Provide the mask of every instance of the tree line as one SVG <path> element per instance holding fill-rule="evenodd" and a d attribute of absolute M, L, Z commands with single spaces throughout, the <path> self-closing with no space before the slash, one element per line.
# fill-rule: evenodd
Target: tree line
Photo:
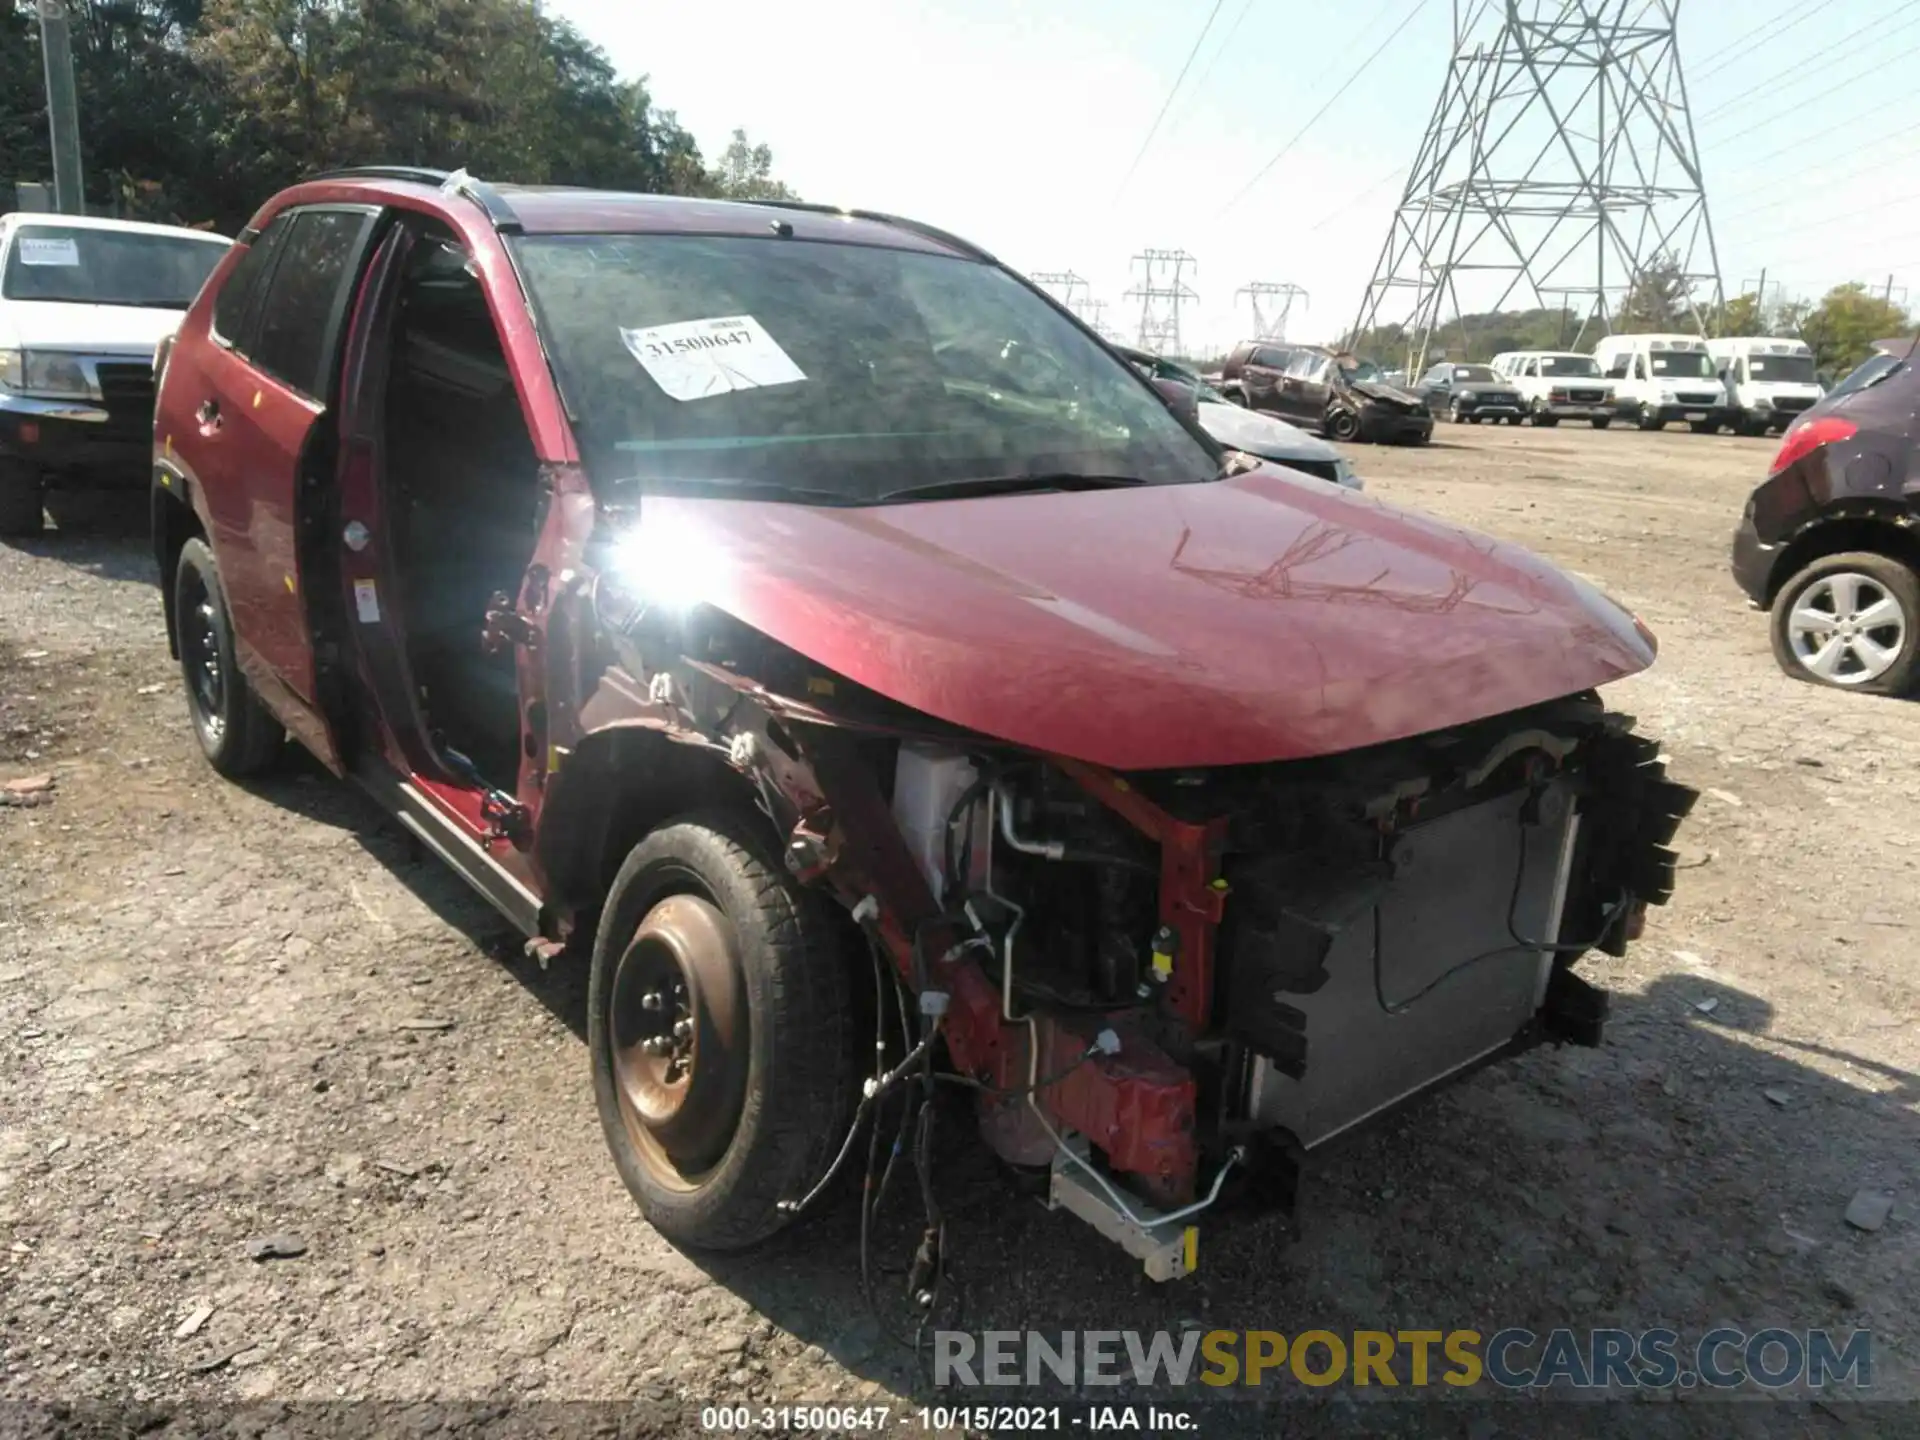
<path fill-rule="evenodd" d="M 1647 265 L 1628 290 L 1608 324 L 1567 309 L 1547 308 L 1462 315 L 1436 331 L 1429 346 L 1430 358 L 1483 361 L 1508 350 L 1590 349 L 1605 333 L 1704 333 L 1708 337 L 1766 335 L 1801 338 L 1814 350 L 1817 368 L 1836 378 L 1866 359 L 1874 341 L 1912 332 L 1914 321 L 1905 309 L 1857 282 L 1836 286 L 1816 303 L 1804 299 L 1765 304 L 1758 295 L 1744 294 L 1715 305 L 1697 305 L 1690 280 L 1679 261 L 1660 255 Z M 1386 365 L 1402 362 L 1410 337 L 1402 325 L 1384 325 L 1347 336 L 1341 343 Z"/>
<path fill-rule="evenodd" d="M 772 172 L 771 152 L 736 129 L 727 151 L 710 164 L 673 112 L 656 106 L 646 79 L 622 79 L 603 50 L 530 0 L 68 0 L 88 205 L 129 216 L 237 232 L 261 202 L 289 183 L 324 170 L 374 163 L 468 169 L 503 180 L 747 198 L 791 198 Z M 36 0 L 0 0 L 0 149 L 13 181 L 51 176 Z"/>

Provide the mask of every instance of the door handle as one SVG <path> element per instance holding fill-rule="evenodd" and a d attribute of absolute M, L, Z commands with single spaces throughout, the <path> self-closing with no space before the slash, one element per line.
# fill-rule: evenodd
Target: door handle
<path fill-rule="evenodd" d="M 219 403 L 211 398 L 204 401 L 196 412 L 196 419 L 203 431 L 211 431 L 219 429 L 222 424 Z"/>

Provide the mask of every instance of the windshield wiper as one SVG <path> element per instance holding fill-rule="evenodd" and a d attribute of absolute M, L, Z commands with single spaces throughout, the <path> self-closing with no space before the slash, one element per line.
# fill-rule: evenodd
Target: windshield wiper
<path fill-rule="evenodd" d="M 880 494 L 879 501 L 931 500 L 1001 494 L 1054 491 L 1079 491 L 1134 487 L 1145 483 L 1136 476 L 1069 473 L 977 477 L 912 486 Z"/>
<path fill-rule="evenodd" d="M 612 482 L 611 488 L 617 491 L 666 494 L 677 494 L 689 491 L 723 492 L 726 498 L 783 500 L 822 505 L 850 505 L 863 503 L 860 497 L 841 492 L 791 485 L 782 482 L 738 477 L 677 477 L 627 476 Z"/>

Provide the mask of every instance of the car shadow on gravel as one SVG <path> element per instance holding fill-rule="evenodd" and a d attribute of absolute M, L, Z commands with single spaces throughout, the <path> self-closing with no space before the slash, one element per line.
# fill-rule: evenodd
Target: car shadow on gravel
<path fill-rule="evenodd" d="M 1615 1000 L 1608 1048 L 1542 1050 L 1490 1068 L 1318 1152 L 1303 1183 L 1297 1233 L 1276 1215 L 1230 1210 L 1206 1230 L 1199 1273 L 1161 1287 L 1083 1224 L 1014 1189 L 982 1148 L 963 1104 L 943 1103 L 932 1175 L 955 1283 L 942 1325 L 967 1331 L 1040 1330 L 1055 1344 L 1064 1330 L 1302 1330 L 1503 1329 L 1673 1326 L 1689 1344 L 1718 1324 L 1837 1330 L 1897 1326 L 1904 1302 L 1903 1255 L 1920 1173 L 1920 1076 L 1856 1055 L 1781 1039 L 1766 1001 L 1703 976 L 1673 975 Z M 849 1202 L 746 1255 L 689 1257 L 789 1333 L 820 1347 L 853 1372 L 926 1402 L 1069 1403 L 1070 1391 L 1011 1388 L 935 1393 L 912 1350 L 906 1271 L 925 1224 L 908 1154 L 870 1252 L 879 1320 L 863 1297 L 857 1207 Z M 1182 1390 L 1083 1389 L 1078 1400 L 1188 1403 L 1220 1396 L 1198 1385 Z M 1857 1195 L 1892 1192 L 1896 1207 L 1879 1232 L 1856 1229 L 1843 1218 Z M 1208 1435 L 1271 1434 L 1250 1404 L 1208 1414 Z M 1920 1399 L 1919 1378 L 1879 1350 L 1878 1395 Z M 1589 1434 L 1644 1435 L 1645 1405 L 1594 1414 Z M 1437 1433 L 1425 1405 L 1368 1408 L 1411 1434 Z M 1691 1405 L 1705 1434 L 1747 1433 L 1723 1405 Z M 1278 1395 L 1292 1410 L 1330 1395 L 1285 1380 Z M 1823 1401 L 1850 1413 L 1844 1386 Z M 1762 1034 L 1787 1057 L 1754 1045 Z"/>
<path fill-rule="evenodd" d="M 15 538 L 0 542 L 13 549 L 58 562 L 113 581 L 155 583 L 158 577 L 150 540 L 146 497 L 121 494 L 62 496 L 56 493 L 48 502 L 57 528 L 32 537 Z"/>
<path fill-rule="evenodd" d="M 524 939 L 493 907 L 360 788 L 333 775 L 300 746 L 290 743 L 278 770 L 243 787 L 270 804 L 315 823 L 350 834 L 359 846 L 427 907 L 442 922 L 465 937 L 476 949 L 507 968 L 518 983 L 583 1043 L 586 1035 L 587 968 L 584 959 L 563 958 L 544 968 L 524 954 Z"/>

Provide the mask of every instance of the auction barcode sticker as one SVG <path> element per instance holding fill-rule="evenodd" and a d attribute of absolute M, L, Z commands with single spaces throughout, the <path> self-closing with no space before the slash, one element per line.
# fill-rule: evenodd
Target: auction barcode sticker
<path fill-rule="evenodd" d="M 72 237 L 42 237 L 22 236 L 18 241 L 19 261 L 26 266 L 77 267 L 80 263 L 77 243 Z"/>
<path fill-rule="evenodd" d="M 667 395 L 682 402 L 742 390 L 805 381 L 806 375 L 756 319 L 743 315 L 620 330 L 623 343 Z"/>

